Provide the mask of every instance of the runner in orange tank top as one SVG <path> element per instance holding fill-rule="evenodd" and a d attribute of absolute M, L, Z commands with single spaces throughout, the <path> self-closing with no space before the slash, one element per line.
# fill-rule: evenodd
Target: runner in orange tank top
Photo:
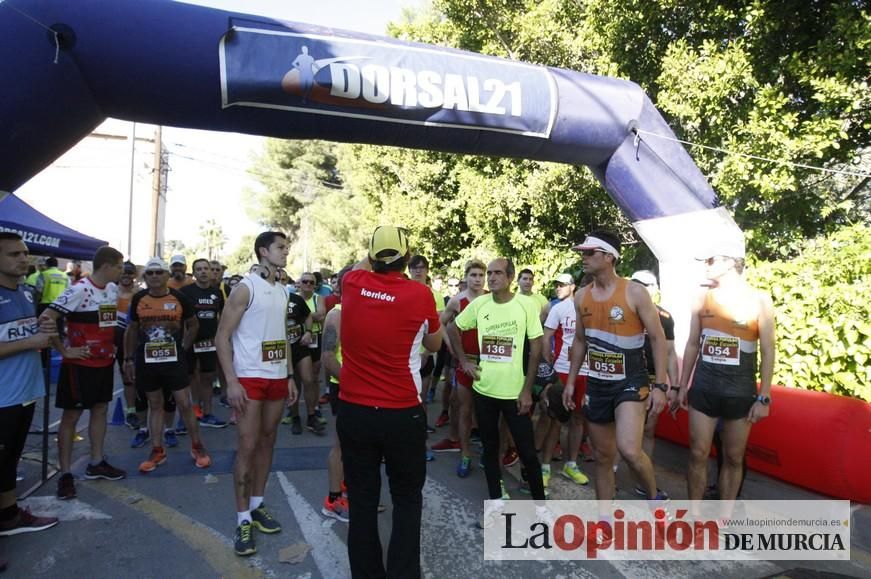
<path fill-rule="evenodd" d="M 688 473 L 689 500 L 702 500 L 707 482 L 707 460 L 718 419 L 724 419 L 722 436 L 724 460 L 717 486 L 722 500 L 735 500 L 742 480 L 743 460 L 751 425 L 768 414 L 775 353 L 775 325 L 772 301 L 768 295 L 751 287 L 742 277 L 745 255 L 743 241 L 715 243 L 698 257 L 706 263 L 706 274 L 711 286 L 699 296 L 693 306 L 690 329 L 684 354 L 680 391 L 669 393 L 672 404 L 689 410 L 691 456 Z M 759 367 L 760 385 L 757 393 L 757 346 L 761 357 Z M 688 389 L 689 376 L 693 377 L 692 388 Z"/>
<path fill-rule="evenodd" d="M 593 232 L 574 249 L 582 252 L 584 272 L 593 276 L 594 282 L 575 293 L 576 329 L 567 384 L 563 396 L 563 402 L 567 409 L 574 409 L 574 383 L 586 357 L 589 367 L 584 413 L 588 422 L 589 433 L 596 457 L 596 494 L 598 500 L 611 500 L 615 495 L 614 467 L 617 450 L 647 493 L 648 500 L 661 501 L 667 497 L 657 492 L 653 464 L 642 448 L 643 431 L 646 413 L 658 415 L 666 405 L 667 356 L 666 341 L 655 306 L 644 288 L 616 275 L 615 265 L 620 255 L 620 239 L 610 232 Z M 643 350 L 645 328 L 650 338 L 656 370 L 656 381 L 651 391 Z"/>

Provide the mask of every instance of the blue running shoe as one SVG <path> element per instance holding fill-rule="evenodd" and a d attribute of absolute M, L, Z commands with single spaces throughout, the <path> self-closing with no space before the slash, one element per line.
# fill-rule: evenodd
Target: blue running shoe
<path fill-rule="evenodd" d="M 172 429 L 166 429 L 163 436 L 164 442 L 165 447 L 176 447 L 178 444 L 178 440 L 176 436 L 176 432 Z"/>
<path fill-rule="evenodd" d="M 425 458 L 426 462 L 430 462 L 435 460 L 435 456 L 433 452 L 428 448 L 427 448 L 425 452 Z"/>
<path fill-rule="evenodd" d="M 463 456 L 458 464 L 456 471 L 458 477 L 462 478 L 466 478 L 470 475 L 471 471 L 471 457 Z"/>
<path fill-rule="evenodd" d="M 211 414 L 204 415 L 204 416 L 198 420 L 200 426 L 204 427 L 213 428 L 224 428 L 227 426 L 227 422 L 221 420 Z"/>
<path fill-rule="evenodd" d="M 131 448 L 139 448 L 145 445 L 150 439 L 149 432 L 143 429 L 139 429 L 135 435 L 130 444 Z"/>
<path fill-rule="evenodd" d="M 183 436 L 188 434 L 187 428 L 183 421 L 184 420 L 179 419 L 175 429 L 175 434 L 178 436 Z"/>

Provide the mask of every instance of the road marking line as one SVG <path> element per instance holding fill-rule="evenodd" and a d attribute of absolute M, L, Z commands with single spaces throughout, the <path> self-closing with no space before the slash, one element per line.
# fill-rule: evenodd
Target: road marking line
<path fill-rule="evenodd" d="M 120 504 L 143 514 L 157 524 L 172 533 L 202 555 L 202 559 L 221 576 L 242 579 L 258 579 L 275 575 L 262 568 L 263 562 L 257 558 L 243 559 L 237 556 L 232 550 L 232 542 L 221 533 L 147 496 L 118 485 L 107 485 L 102 484 L 89 487 Z"/>
<path fill-rule="evenodd" d="M 318 512 L 313 509 L 308 502 L 296 489 L 283 472 L 277 472 L 276 476 L 286 497 L 289 505 L 307 543 L 313 547 L 310 553 L 321 575 L 327 579 L 351 577 L 346 545 L 332 529 L 324 524 L 327 520 Z"/>
<path fill-rule="evenodd" d="M 94 520 L 111 519 L 112 517 L 82 500 L 62 501 L 53 496 L 32 496 L 18 503 L 23 508 L 28 508 L 42 516 L 55 516 L 61 521 Z"/>

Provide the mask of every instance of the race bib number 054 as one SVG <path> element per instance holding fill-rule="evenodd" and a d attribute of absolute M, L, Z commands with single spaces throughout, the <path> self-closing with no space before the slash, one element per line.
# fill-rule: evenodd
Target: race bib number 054
<path fill-rule="evenodd" d="M 175 362 L 178 360 L 177 351 L 177 345 L 173 340 L 166 342 L 147 342 L 145 345 L 145 363 L 162 363 Z"/>
<path fill-rule="evenodd" d="M 625 359 L 623 353 L 617 353 L 594 351 L 589 351 L 588 355 L 589 367 L 589 376 L 604 380 L 622 380 L 626 378 L 625 369 Z"/>
<path fill-rule="evenodd" d="M 513 354 L 513 337 L 487 336 L 483 336 L 481 344 L 481 350 L 480 359 L 483 361 L 506 363 L 511 362 Z"/>
<path fill-rule="evenodd" d="M 262 361 L 265 362 L 277 363 L 286 359 L 286 340 L 262 341 Z"/>
<path fill-rule="evenodd" d="M 709 363 L 724 365 L 737 366 L 740 362 L 740 355 L 739 340 L 737 337 L 719 336 L 706 336 L 703 343 L 702 350 L 702 360 Z"/>

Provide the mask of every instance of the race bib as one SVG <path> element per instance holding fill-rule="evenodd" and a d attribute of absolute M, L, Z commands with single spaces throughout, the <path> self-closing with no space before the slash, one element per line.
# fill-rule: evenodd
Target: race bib
<path fill-rule="evenodd" d="M 288 327 L 288 339 L 293 345 L 300 340 L 303 334 L 301 325 L 295 324 Z"/>
<path fill-rule="evenodd" d="M 737 337 L 715 336 L 705 336 L 702 348 L 702 361 L 710 363 L 724 365 L 737 366 L 740 362 L 740 355 L 739 340 Z"/>
<path fill-rule="evenodd" d="M 266 341 L 261 343 L 262 361 L 270 363 L 278 363 L 286 359 L 286 347 L 287 345 L 285 340 L 275 340 L 271 341 Z"/>
<path fill-rule="evenodd" d="M 597 379 L 614 381 L 626 379 L 625 368 L 625 359 L 623 353 L 617 353 L 594 351 L 589 351 L 588 355 L 589 371 L 589 376 Z"/>
<path fill-rule="evenodd" d="M 117 308 L 116 304 L 101 304 L 98 309 L 98 320 L 100 328 L 113 327 L 117 326 Z"/>
<path fill-rule="evenodd" d="M 193 343 L 193 350 L 195 353 L 216 352 L 216 347 L 213 339 L 205 339 Z"/>
<path fill-rule="evenodd" d="M 145 343 L 145 363 L 164 363 L 175 362 L 178 360 L 177 351 L 177 344 L 173 341 L 154 341 Z"/>
<path fill-rule="evenodd" d="M 318 341 L 319 335 L 314 333 L 313 332 L 311 342 L 308 346 L 308 348 L 312 349 L 316 349 L 318 346 Z"/>
<path fill-rule="evenodd" d="M 513 355 L 513 337 L 489 336 L 482 336 L 480 360 L 485 361 L 503 363 L 511 363 Z"/>

